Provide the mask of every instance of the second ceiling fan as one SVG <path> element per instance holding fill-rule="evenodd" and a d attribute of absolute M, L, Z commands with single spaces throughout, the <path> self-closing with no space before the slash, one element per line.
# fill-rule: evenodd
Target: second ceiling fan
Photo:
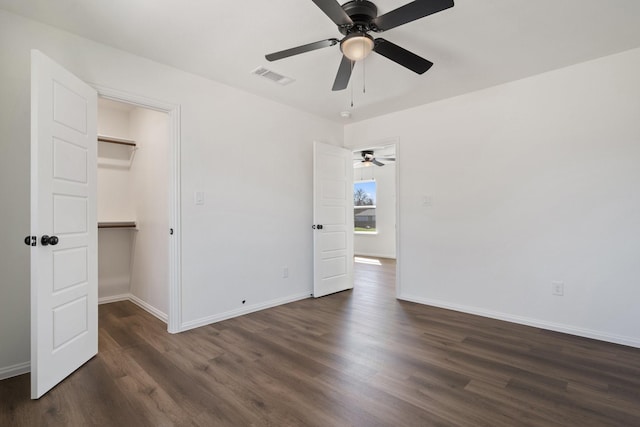
<path fill-rule="evenodd" d="M 374 150 L 361 150 L 360 155 L 361 159 L 357 157 L 354 161 L 354 168 L 370 166 L 372 164 L 380 167 L 386 164 L 379 160 L 383 160 L 387 162 L 392 162 L 396 160 L 395 157 L 388 156 L 376 158 Z"/>
<path fill-rule="evenodd" d="M 352 71 L 355 62 L 364 58 L 373 51 L 419 74 L 426 72 L 433 63 L 383 38 L 373 38 L 369 32 L 379 33 L 455 6 L 453 0 L 416 0 L 382 15 L 377 16 L 377 6 L 369 0 L 353 0 L 341 5 L 335 0 L 312 0 L 338 27 L 339 32 L 345 36 L 340 40 L 333 38 L 303 45 L 266 55 L 267 61 L 274 61 L 314 50 L 339 44 L 343 55 L 333 86 L 332 91 L 344 90 L 348 85 Z"/>

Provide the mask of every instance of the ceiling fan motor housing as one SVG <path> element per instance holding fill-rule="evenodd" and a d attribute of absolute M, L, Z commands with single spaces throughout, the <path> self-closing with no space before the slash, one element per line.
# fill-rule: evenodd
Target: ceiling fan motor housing
<path fill-rule="evenodd" d="M 365 162 L 366 161 L 372 161 L 370 160 L 374 158 L 374 151 L 372 150 L 363 150 L 362 152 L 361 150 L 361 155 Z"/>
<path fill-rule="evenodd" d="M 354 24 L 346 26 L 338 26 L 339 31 L 344 35 L 348 35 L 354 32 L 364 33 L 377 30 L 371 26 L 372 22 L 377 16 L 377 8 L 375 4 L 366 0 L 353 0 L 342 5 L 342 8 L 349 17 L 350 17 Z"/>

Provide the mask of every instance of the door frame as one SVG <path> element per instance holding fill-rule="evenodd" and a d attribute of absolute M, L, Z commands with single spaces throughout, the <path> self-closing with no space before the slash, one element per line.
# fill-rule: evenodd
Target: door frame
<path fill-rule="evenodd" d="M 360 151 L 382 146 L 395 146 L 395 191 L 396 195 L 395 200 L 395 242 L 396 264 L 396 276 L 395 295 L 397 300 L 401 294 L 401 286 L 400 265 L 401 261 L 400 246 L 400 162 L 400 146 L 398 137 L 392 137 L 379 140 L 375 140 L 370 143 L 349 147 L 354 153 Z"/>
<path fill-rule="evenodd" d="M 177 333 L 182 331 L 181 325 L 182 314 L 181 293 L 182 287 L 181 276 L 181 212 L 180 208 L 181 190 L 180 154 L 181 138 L 180 126 L 181 122 L 181 106 L 110 88 L 96 84 L 88 83 L 97 90 L 99 97 L 140 107 L 166 113 L 169 119 L 169 151 L 168 155 L 169 163 L 169 222 L 173 235 L 168 229 L 166 234 L 170 235 L 169 244 L 168 310 L 167 329 L 169 333 Z"/>

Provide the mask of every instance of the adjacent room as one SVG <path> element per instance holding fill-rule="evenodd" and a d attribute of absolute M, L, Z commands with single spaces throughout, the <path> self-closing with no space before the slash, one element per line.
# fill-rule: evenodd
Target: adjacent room
<path fill-rule="evenodd" d="M 481 2 L 470 0 L 283 0 L 275 2 L 212 2 L 33 0 L 0 0 L 0 210 L 5 229 L 0 261 L 0 426 L 162 425 L 615 426 L 640 425 L 640 191 L 640 2 L 633 0 L 493 0 Z"/>

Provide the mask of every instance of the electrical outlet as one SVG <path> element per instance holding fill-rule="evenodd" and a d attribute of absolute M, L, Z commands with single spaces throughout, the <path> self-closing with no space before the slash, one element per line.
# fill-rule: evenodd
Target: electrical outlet
<path fill-rule="evenodd" d="M 560 281 L 556 281 L 552 282 L 552 294 L 556 296 L 563 296 L 564 294 L 564 282 Z"/>
<path fill-rule="evenodd" d="M 288 278 L 289 276 L 289 271 L 288 267 L 283 267 L 282 273 L 282 277 L 284 278 Z"/>

